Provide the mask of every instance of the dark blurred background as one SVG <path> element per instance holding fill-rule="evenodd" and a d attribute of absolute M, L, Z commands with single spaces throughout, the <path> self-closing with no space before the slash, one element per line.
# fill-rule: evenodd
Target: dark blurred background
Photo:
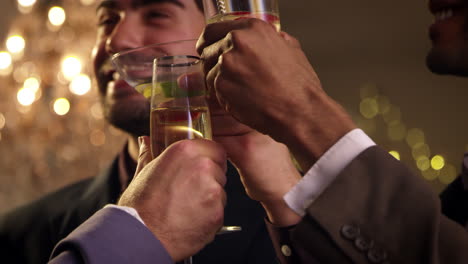
<path fill-rule="evenodd" d="M 428 181 L 437 192 L 454 179 L 459 171 L 462 154 L 468 150 L 468 123 L 462 123 L 464 102 L 468 97 L 468 79 L 434 75 L 425 68 L 424 59 L 430 45 L 427 32 L 433 18 L 428 11 L 426 2 L 397 0 L 383 2 L 367 0 L 355 1 L 316 1 L 304 0 L 288 1 L 284 0 L 280 2 L 281 28 L 298 38 L 321 79 L 325 90 L 351 113 L 355 121 L 377 142 Z M 89 57 L 94 40 L 95 0 L 65 0 L 61 1 L 29 0 L 2 0 L 0 7 L 0 213 L 76 180 L 94 175 L 107 165 L 124 144 L 124 134 L 105 124 L 93 85 Z"/>

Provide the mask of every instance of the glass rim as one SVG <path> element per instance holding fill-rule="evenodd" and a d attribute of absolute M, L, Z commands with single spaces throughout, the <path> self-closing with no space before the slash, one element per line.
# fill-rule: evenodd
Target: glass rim
<path fill-rule="evenodd" d="M 179 43 L 193 41 L 198 41 L 198 39 L 186 39 L 184 40 L 170 41 L 168 42 L 156 43 L 143 46 L 129 49 L 124 50 L 116 53 L 111 56 L 111 61 L 115 61 L 117 58 L 122 56 L 136 51 L 154 47 L 156 47 L 170 44 Z"/>
<path fill-rule="evenodd" d="M 168 55 L 170 56 L 165 56 L 158 58 L 154 59 L 153 64 L 156 65 L 158 66 L 156 67 L 177 67 L 192 66 L 197 64 L 201 59 L 200 57 L 191 55 Z M 193 59 L 195 60 L 191 62 L 179 63 L 175 63 L 159 64 L 157 64 L 161 62 L 162 63 L 165 61 L 175 59 L 180 59 L 178 58 L 184 58 Z"/>

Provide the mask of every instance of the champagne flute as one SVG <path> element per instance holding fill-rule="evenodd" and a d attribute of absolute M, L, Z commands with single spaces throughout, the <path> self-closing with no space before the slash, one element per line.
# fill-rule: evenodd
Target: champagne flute
<path fill-rule="evenodd" d="M 154 61 L 153 83 L 151 97 L 151 147 L 153 158 L 156 157 L 170 145 L 175 142 L 180 140 L 201 138 L 212 139 L 210 115 L 206 95 L 205 79 L 203 73 L 201 61 L 199 57 L 190 55 L 176 55 L 157 58 Z"/>
<path fill-rule="evenodd" d="M 212 23 L 229 20 L 234 20 L 244 18 L 255 18 L 263 20 L 275 26 L 276 30 L 280 32 L 280 22 L 279 15 L 278 0 L 203 0 L 204 12 L 207 23 Z"/>
<path fill-rule="evenodd" d="M 120 52 L 112 56 L 112 62 L 120 76 L 140 93 L 151 101 L 151 149 L 153 158 L 160 154 L 165 148 L 175 141 L 183 139 L 206 138 L 211 140 L 211 125 L 208 106 L 205 101 L 205 94 L 206 90 L 203 72 L 200 67 L 201 64 L 196 51 L 196 45 L 197 39 L 189 39 L 145 46 Z M 242 230 L 241 226 L 222 226 L 217 235 L 225 234 Z M 155 69 L 155 76 L 153 84 L 153 66 L 159 61 L 161 66 Z M 189 257 L 184 263 L 191 264 L 193 258 Z M 156 73 L 159 69 L 160 74 Z"/>

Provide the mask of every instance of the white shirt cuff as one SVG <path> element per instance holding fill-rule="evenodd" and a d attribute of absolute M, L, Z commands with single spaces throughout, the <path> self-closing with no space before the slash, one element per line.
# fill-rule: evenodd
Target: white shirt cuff
<path fill-rule="evenodd" d="M 372 146 L 377 145 L 360 129 L 354 129 L 345 135 L 326 152 L 309 170 L 300 181 L 283 197 L 288 206 L 298 214 L 304 216 L 306 210 L 334 180 L 347 165 L 363 151 Z"/>
<path fill-rule="evenodd" d="M 146 226 L 144 222 L 135 209 L 131 207 L 115 205 L 116 204 L 107 204 L 105 207 L 115 208 L 123 211 L 129 214 L 139 221 L 144 225 Z"/>

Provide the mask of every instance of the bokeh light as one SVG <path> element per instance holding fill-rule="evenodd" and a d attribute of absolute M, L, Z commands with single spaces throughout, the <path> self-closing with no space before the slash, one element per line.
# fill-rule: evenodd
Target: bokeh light
<path fill-rule="evenodd" d="M 435 170 L 441 170 L 445 165 L 445 159 L 440 155 L 435 155 L 431 160 L 431 167 Z"/>
<path fill-rule="evenodd" d="M 95 103 L 90 109 L 91 116 L 97 120 L 99 120 L 103 119 L 104 115 L 103 114 L 102 107 L 100 103 Z"/>
<path fill-rule="evenodd" d="M 66 14 L 64 9 L 60 7 L 56 6 L 54 6 L 49 10 L 48 17 L 51 24 L 55 26 L 60 26 L 65 22 L 66 18 Z"/>
<path fill-rule="evenodd" d="M 377 127 L 377 125 L 374 119 L 368 119 L 361 116 L 356 116 L 355 119 L 356 125 L 363 130 L 366 134 L 371 136 L 376 133 Z"/>
<path fill-rule="evenodd" d="M 70 105 L 69 101 L 65 98 L 60 98 L 55 101 L 53 106 L 54 112 L 58 115 L 62 116 L 67 114 L 68 113 L 70 109 Z"/>
<path fill-rule="evenodd" d="M 375 117 L 378 114 L 379 110 L 378 105 L 376 100 L 372 98 L 365 98 L 367 99 L 363 99 L 360 104 L 360 114 L 366 118 L 371 119 Z"/>
<path fill-rule="evenodd" d="M 391 106 L 390 102 L 388 98 L 384 96 L 377 96 L 376 101 L 378 105 L 379 113 L 380 114 L 384 114 L 389 112 L 391 107 Z"/>
<path fill-rule="evenodd" d="M 439 176 L 440 175 L 440 171 L 437 171 L 431 168 L 430 168 L 426 170 L 421 172 L 424 179 L 429 180 L 427 181 L 432 181 L 436 180 Z"/>
<path fill-rule="evenodd" d="M 415 160 L 422 156 L 428 157 L 432 155 L 431 154 L 430 149 L 428 145 L 424 143 L 417 143 L 412 149 L 412 155 Z"/>
<path fill-rule="evenodd" d="M 123 132 L 117 137 L 111 134 L 108 124 L 101 119 L 97 120 L 90 114 L 90 108 L 99 101 L 95 96 L 91 96 L 92 88 L 85 96 L 78 96 L 69 91 L 74 78 L 66 79 L 62 69 L 62 63 L 68 56 L 74 56 L 80 60 L 81 69 L 72 74 L 73 78 L 83 73 L 92 76 L 88 68 L 91 59 L 89 55 L 95 40 L 95 5 L 102 0 L 94 0 L 92 4 L 84 6 L 85 0 L 72 1 L 66 0 L 55 1 L 3 0 L 2 4 L 9 19 L 5 24 L 0 45 L 0 63 L 3 67 L 0 71 L 0 79 L 3 85 L 0 94 L 0 128 L 2 139 L 0 143 L 1 169 L 7 174 L 16 177 L 3 177 L 1 187 L 14 186 L 16 188 L 4 188 L 0 193 L 0 213 L 30 201 L 45 193 L 93 174 L 109 165 L 109 161 L 122 149 L 126 136 Z M 61 26 L 55 26 L 49 19 L 48 14 L 52 6 L 60 6 L 65 12 L 65 20 Z M 65 117 L 55 114 L 54 103 L 60 96 L 69 100 L 70 108 Z M 90 143 L 89 134 L 95 129 L 101 129 L 106 136 L 106 143 L 98 148 Z M 61 175 L 68 170 L 67 177 L 56 178 Z M 102 112 L 96 116 L 102 116 Z"/>
<path fill-rule="evenodd" d="M 84 5 L 90 5 L 94 3 L 96 1 L 94 0 L 81 0 L 81 3 Z"/>
<path fill-rule="evenodd" d="M 0 52 L 0 70 L 4 70 L 8 68 L 12 65 L 12 56 L 7 52 L 4 51 Z"/>
<path fill-rule="evenodd" d="M 395 122 L 400 122 L 401 120 L 401 111 L 399 107 L 392 105 L 391 105 L 388 111 L 382 114 L 382 116 L 385 122 L 388 124 Z"/>
<path fill-rule="evenodd" d="M 24 81 L 23 86 L 18 92 L 17 95 L 17 99 L 20 104 L 24 106 L 28 106 L 30 105 L 40 97 L 40 81 L 38 78 L 34 77 L 30 77 Z"/>
<path fill-rule="evenodd" d="M 29 106 L 33 104 L 36 99 L 36 96 L 34 91 L 30 89 L 25 88 L 21 88 L 18 92 L 17 95 L 17 99 L 20 104 L 24 106 Z"/>
<path fill-rule="evenodd" d="M 413 128 L 409 130 L 406 136 L 406 141 L 409 146 L 412 147 L 420 143 L 424 143 L 425 141 L 425 137 L 424 133 L 421 129 L 415 128 Z"/>
<path fill-rule="evenodd" d="M 40 80 L 38 78 L 34 77 L 30 77 L 24 81 L 23 88 L 28 89 L 35 93 L 39 91 L 40 85 Z"/>
<path fill-rule="evenodd" d="M 457 175 L 457 172 L 456 167 L 450 164 L 446 164 L 443 169 L 440 170 L 439 181 L 442 183 L 447 185 L 451 183 L 456 179 Z"/>
<path fill-rule="evenodd" d="M 79 95 L 83 95 L 89 92 L 91 88 L 91 81 L 90 77 L 84 74 L 81 74 L 73 78 L 72 82 L 70 84 L 70 91 L 74 94 Z"/>
<path fill-rule="evenodd" d="M 0 69 L 0 76 L 8 76 L 12 73 L 13 69 L 13 67 L 11 66 L 5 69 Z"/>
<path fill-rule="evenodd" d="M 82 68 L 82 64 L 80 60 L 76 57 L 72 56 L 68 56 L 63 60 L 62 65 L 62 72 L 64 76 L 67 80 L 71 80 L 75 77 L 81 73 Z"/>
<path fill-rule="evenodd" d="M 18 0 L 18 4 L 23 7 L 29 7 L 33 6 L 36 2 L 36 0 Z"/>
<path fill-rule="evenodd" d="M 17 67 L 16 68 L 13 74 L 13 77 L 16 82 L 21 83 L 25 80 L 30 76 L 34 76 L 36 71 L 36 67 L 34 63 L 32 62 L 25 62 L 21 64 Z"/>
<path fill-rule="evenodd" d="M 362 99 L 369 98 L 373 98 L 377 96 L 378 94 L 378 90 L 375 84 L 371 83 L 369 83 L 362 85 L 360 88 L 360 98 Z"/>
<path fill-rule="evenodd" d="M 9 52 L 14 53 L 19 53 L 23 51 L 25 47 L 25 41 L 23 37 L 19 35 L 13 35 L 8 38 L 6 42 L 6 46 Z"/>
<path fill-rule="evenodd" d="M 0 113 L 0 130 L 1 130 L 5 127 L 6 123 L 6 119 L 2 113 Z"/>
<path fill-rule="evenodd" d="M 389 151 L 389 154 L 393 156 L 395 159 L 400 160 L 401 158 L 400 153 L 398 151 L 392 150 L 393 151 Z"/>
<path fill-rule="evenodd" d="M 421 171 L 425 171 L 429 169 L 430 167 L 430 161 L 428 157 L 422 156 L 416 160 L 416 162 L 417 168 Z"/>
<path fill-rule="evenodd" d="M 90 143 L 95 146 L 100 146 L 104 145 L 106 141 L 106 137 L 105 133 L 101 130 L 97 129 L 98 130 L 93 130 L 90 135 Z"/>
<path fill-rule="evenodd" d="M 388 134 L 389 139 L 393 141 L 400 141 L 404 139 L 406 135 L 406 127 L 404 124 L 397 121 L 393 122 L 394 123 L 389 124 L 387 132 Z"/>
<path fill-rule="evenodd" d="M 66 145 L 68 146 L 64 146 L 60 153 L 66 161 L 72 161 L 76 160 L 79 156 L 79 149 L 71 145 Z"/>

